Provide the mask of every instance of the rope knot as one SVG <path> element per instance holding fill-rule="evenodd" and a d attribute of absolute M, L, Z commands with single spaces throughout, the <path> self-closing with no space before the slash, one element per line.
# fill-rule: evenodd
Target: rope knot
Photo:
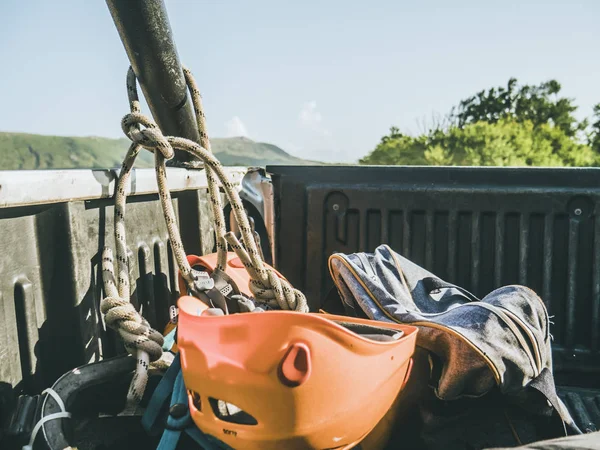
<path fill-rule="evenodd" d="M 174 149 L 162 133 L 156 124 L 140 113 L 133 112 L 124 116 L 121 123 L 122 130 L 129 139 L 135 144 L 139 145 L 152 152 L 158 150 L 166 160 L 172 159 L 174 155 Z M 142 129 L 140 125 L 145 126 Z"/>
<path fill-rule="evenodd" d="M 114 282 L 114 273 L 112 252 L 109 248 L 105 248 L 102 261 L 105 286 L 108 296 L 101 300 L 100 307 L 101 311 L 105 319 L 106 325 L 118 332 L 121 337 L 128 352 L 133 353 L 138 350 L 148 353 L 151 363 L 161 358 L 163 352 L 162 348 L 164 341 L 163 336 L 157 331 L 153 329 L 128 300 L 119 297 Z"/>

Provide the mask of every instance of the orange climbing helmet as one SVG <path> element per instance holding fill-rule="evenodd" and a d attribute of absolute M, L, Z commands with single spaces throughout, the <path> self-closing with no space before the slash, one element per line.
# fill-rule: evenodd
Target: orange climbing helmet
<path fill-rule="evenodd" d="M 179 298 L 178 342 L 184 382 L 187 390 L 191 417 L 198 428 L 237 449 L 293 449 L 297 448 L 348 449 L 364 439 L 383 420 L 409 377 L 417 332 L 416 327 L 326 314 L 273 311 L 218 316 L 202 315 L 208 306 L 190 295 Z"/>

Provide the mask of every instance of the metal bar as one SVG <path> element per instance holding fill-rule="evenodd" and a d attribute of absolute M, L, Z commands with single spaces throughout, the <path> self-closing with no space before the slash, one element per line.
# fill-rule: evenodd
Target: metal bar
<path fill-rule="evenodd" d="M 58 203 L 68 201 L 90 200 L 101 198 L 111 198 L 114 194 L 116 180 L 120 172 L 119 170 L 30 170 L 0 171 L 0 211 L 4 208 L 29 205 Z M 167 187 L 171 192 L 178 191 L 205 189 L 208 185 L 205 171 L 187 171 L 181 168 L 168 167 L 167 172 Z M 127 187 L 128 195 L 153 194 L 159 192 L 154 169 L 134 169 Z M 240 190 L 242 180 L 248 169 L 237 167 L 225 167 L 229 181 L 235 185 L 236 189 Z"/>
<path fill-rule="evenodd" d="M 192 106 L 188 96 L 187 88 L 171 29 L 165 5 L 163 0 L 106 0 L 109 9 L 132 66 L 155 121 L 165 135 L 183 137 L 199 143 L 199 136 Z M 189 167 L 201 167 L 202 163 L 186 152 L 176 150 L 174 160 Z"/>

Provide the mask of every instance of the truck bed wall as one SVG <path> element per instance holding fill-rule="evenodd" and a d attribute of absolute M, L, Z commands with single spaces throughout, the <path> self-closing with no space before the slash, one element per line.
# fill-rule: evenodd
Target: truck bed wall
<path fill-rule="evenodd" d="M 273 166 L 266 169 L 271 173 L 275 195 L 276 267 L 307 295 L 312 309 L 316 311 L 333 286 L 327 271 L 327 257 L 334 252 L 370 251 L 383 242 L 447 280 L 457 283 L 482 296 L 500 285 L 515 283 L 526 284 L 541 295 L 553 316 L 554 366 L 569 384 L 598 383 L 600 368 L 600 220 L 600 169 L 541 169 L 357 167 L 295 167 Z M 107 181 L 96 172 L 97 186 L 87 180 L 70 185 L 64 175 L 50 183 L 56 174 L 51 171 L 43 173 L 0 174 L 0 338 L 0 382 L 31 392 L 50 384 L 64 372 L 89 361 L 123 352 L 121 343 L 111 330 L 105 330 L 98 307 L 102 295 L 100 257 L 103 245 L 113 245 L 113 181 Z M 131 185 L 136 195 L 129 198 L 126 213 L 127 238 L 130 251 L 134 299 L 153 326 L 161 329 L 168 319 L 168 308 L 177 298 L 176 272 L 158 199 L 146 182 L 154 176 L 152 170 L 138 172 Z M 209 253 L 214 247 L 206 186 L 180 173 L 169 178 L 174 187 L 173 198 L 186 250 L 192 253 Z M 15 203 L 21 198 L 25 206 L 7 204 L 7 198 Z M 59 190 L 69 184 L 68 195 Z"/>
<path fill-rule="evenodd" d="M 117 334 L 105 327 L 98 305 L 103 295 L 101 261 L 102 248 L 108 244 L 114 251 L 114 200 L 112 196 L 116 174 L 111 171 L 34 171 L 18 173 L 0 172 L 0 275 L 0 383 L 8 383 L 20 391 L 38 391 L 53 382 L 66 371 L 85 363 L 125 352 Z M 156 189 L 154 169 L 143 169 L 132 173 L 126 209 L 126 231 L 130 262 L 130 281 L 134 303 L 154 327 L 162 331 L 169 318 L 169 308 L 179 296 L 176 278 L 178 271 L 173 259 L 168 235 Z M 169 169 L 168 177 L 172 192 L 173 202 L 186 252 L 194 254 L 211 253 L 214 247 L 213 229 L 204 173 L 189 173 L 182 169 Z M 241 179 L 243 172 L 233 171 L 232 181 Z"/>
<path fill-rule="evenodd" d="M 335 252 L 373 251 L 378 244 L 387 243 L 395 250 L 448 281 L 461 285 L 481 297 L 500 285 L 521 284 L 531 287 L 543 298 L 553 319 L 554 368 L 569 382 L 587 374 L 593 379 L 600 371 L 600 191 L 600 169 L 565 169 L 406 167 L 273 167 L 268 168 L 273 178 L 275 197 L 278 269 L 307 294 L 311 307 L 316 310 L 333 286 L 327 267 L 328 256 Z"/>

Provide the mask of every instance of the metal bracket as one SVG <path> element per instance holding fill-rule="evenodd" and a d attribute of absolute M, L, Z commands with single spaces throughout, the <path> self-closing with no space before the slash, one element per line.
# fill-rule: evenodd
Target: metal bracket
<path fill-rule="evenodd" d="M 254 206 L 258 211 L 264 223 L 269 241 L 269 247 L 271 252 L 272 264 L 276 268 L 275 251 L 275 241 L 276 243 L 275 228 L 274 195 L 272 181 L 263 168 L 249 168 L 242 179 L 241 184 L 240 197 Z M 260 237 L 258 243 L 260 245 Z"/>

